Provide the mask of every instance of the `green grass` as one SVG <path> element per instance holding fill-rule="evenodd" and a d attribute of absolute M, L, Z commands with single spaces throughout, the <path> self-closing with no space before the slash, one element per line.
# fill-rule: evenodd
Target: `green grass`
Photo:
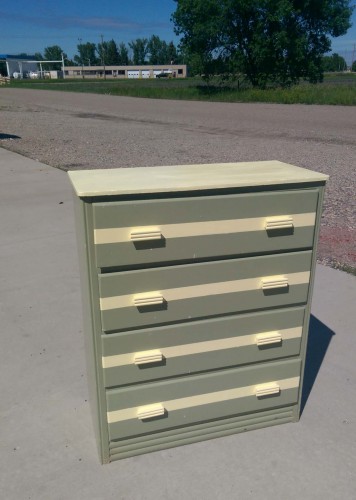
<path fill-rule="evenodd" d="M 356 105 L 356 73 L 326 75 L 325 80 L 322 84 L 313 85 L 305 83 L 300 84 L 287 89 L 279 88 L 273 88 L 264 90 L 249 88 L 238 89 L 235 85 L 220 85 L 216 83 L 206 84 L 203 80 L 196 78 L 161 80 L 88 80 L 32 80 L 12 81 L 10 85 L 15 88 L 23 88 L 104 94 L 111 95 L 147 98 L 225 102 L 263 102 L 267 103 L 339 105 L 351 106 Z"/>

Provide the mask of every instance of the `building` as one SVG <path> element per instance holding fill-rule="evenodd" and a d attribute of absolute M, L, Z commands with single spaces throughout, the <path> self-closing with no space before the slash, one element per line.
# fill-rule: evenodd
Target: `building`
<path fill-rule="evenodd" d="M 48 63 L 61 63 L 62 69 L 64 66 L 64 60 L 63 55 L 61 60 L 56 60 L 52 61 L 46 60 L 36 60 L 35 56 L 26 56 L 26 59 L 20 55 L 16 55 L 0 54 L 0 61 L 6 61 L 7 76 L 15 79 L 30 78 L 56 78 L 63 77 L 63 72 L 59 71 L 43 70 L 43 64 Z"/>
<path fill-rule="evenodd" d="M 64 69 L 66 78 L 103 78 L 104 76 L 107 78 L 129 78 L 133 79 L 146 78 L 156 78 L 157 76 L 166 75 L 169 77 L 185 78 L 187 75 L 187 69 L 186 65 L 176 65 L 168 64 L 166 65 L 147 65 L 125 66 L 66 66 Z"/>
<path fill-rule="evenodd" d="M 31 56 L 23 57 L 14 55 L 0 54 L 0 60 L 6 61 L 7 75 L 12 78 L 56 78 L 60 77 L 69 78 L 99 78 L 140 79 L 161 77 L 178 78 L 183 78 L 187 77 L 187 65 L 170 64 L 162 65 L 150 65 L 94 66 L 64 66 L 64 60 L 57 61 L 37 60 Z M 62 72 L 42 71 L 42 64 L 47 63 L 58 63 L 62 63 Z"/>
<path fill-rule="evenodd" d="M 35 56 L 30 56 L 25 58 L 16 55 L 0 54 L 0 60 L 5 61 L 7 70 L 7 76 L 12 77 L 19 78 L 23 78 L 30 74 L 30 73 L 38 70 L 38 66 L 35 60 Z M 31 61 L 29 57 L 32 59 Z"/>

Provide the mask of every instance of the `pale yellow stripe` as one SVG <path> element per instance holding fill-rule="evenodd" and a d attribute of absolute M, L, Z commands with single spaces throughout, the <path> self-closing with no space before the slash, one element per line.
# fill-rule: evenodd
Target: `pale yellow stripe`
<path fill-rule="evenodd" d="M 188 223 L 168 224 L 159 225 L 154 227 L 155 231 L 160 231 L 165 239 L 174 238 L 223 234 L 258 231 L 265 231 L 266 223 L 270 218 L 266 217 L 261 217 L 257 218 L 253 218 L 226 220 L 209 221 Z M 94 229 L 94 240 L 95 244 L 103 244 L 131 242 L 131 232 L 147 230 L 151 229 L 151 226 L 144 226 L 140 227 L 130 227 L 118 228 Z M 289 215 L 293 220 L 293 227 L 300 227 L 313 226 L 315 223 L 315 213 L 305 213 L 303 214 L 297 214 Z"/>
<path fill-rule="evenodd" d="M 162 402 L 163 401 L 157 402 L 160 404 L 169 412 L 185 409 L 208 404 L 217 403 L 230 400 L 253 396 L 256 397 L 256 388 L 260 385 L 258 384 L 254 385 L 199 395 Z M 133 407 L 120 410 L 112 411 L 107 412 L 107 419 L 109 424 L 138 418 L 137 414 L 138 410 L 138 407 Z M 287 379 L 270 382 L 279 385 L 281 391 L 298 387 L 299 385 L 299 376 Z"/>
<path fill-rule="evenodd" d="M 257 345 L 256 335 L 271 333 L 273 332 L 259 332 L 257 333 L 237 337 L 218 339 L 216 340 L 185 344 L 169 347 L 158 347 L 161 354 L 167 359 L 183 356 L 206 353 L 215 351 L 252 345 Z M 102 364 L 103 368 L 110 368 L 135 364 L 135 356 L 136 352 L 124 353 L 126 354 L 108 356 L 102 357 Z M 302 334 L 302 327 L 297 327 L 293 328 L 279 330 L 279 332 L 282 336 L 282 340 L 287 340 L 295 338 L 300 338 Z"/>
<path fill-rule="evenodd" d="M 165 301 L 170 302 L 170 301 L 194 298 L 199 297 L 224 294 L 261 289 L 262 285 L 262 280 L 275 280 L 288 278 L 288 285 L 295 285 L 309 283 L 310 271 L 302 271 L 304 272 L 293 273 L 286 275 L 271 276 L 252 278 L 230 281 L 205 284 L 176 288 L 161 290 L 157 290 L 143 294 L 131 294 L 100 298 L 100 308 L 102 311 L 120 308 L 133 307 L 135 298 L 152 294 L 162 295 Z"/>

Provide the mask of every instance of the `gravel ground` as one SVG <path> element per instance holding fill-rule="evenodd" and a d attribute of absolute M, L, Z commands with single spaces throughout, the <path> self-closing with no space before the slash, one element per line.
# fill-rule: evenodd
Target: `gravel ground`
<path fill-rule="evenodd" d="M 246 161 L 275 159 L 331 175 L 326 194 L 318 253 L 319 262 L 343 269 L 356 268 L 356 107 L 259 104 L 216 103 L 152 100 L 89 94 L 80 94 L 22 89 L 0 88 L 1 125 L 0 130 L 0 146 L 47 164 L 64 170 Z"/>

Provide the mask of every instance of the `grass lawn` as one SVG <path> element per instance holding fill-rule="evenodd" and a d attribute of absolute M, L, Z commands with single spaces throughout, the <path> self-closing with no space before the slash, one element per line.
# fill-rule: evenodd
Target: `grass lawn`
<path fill-rule="evenodd" d="M 111 79 L 103 80 L 93 79 L 37 80 L 12 80 L 10 86 L 16 88 L 23 88 L 80 92 L 124 96 L 163 99 L 194 100 L 225 102 L 262 102 L 288 104 L 297 104 L 356 105 L 356 73 L 338 73 L 326 75 L 323 83 L 314 85 L 303 83 L 287 89 L 273 88 L 264 90 L 249 88 L 238 89 L 236 85 L 221 85 L 213 82 L 209 85 L 199 78 L 173 79 L 162 80 L 154 79 L 127 79 L 117 80 Z"/>

